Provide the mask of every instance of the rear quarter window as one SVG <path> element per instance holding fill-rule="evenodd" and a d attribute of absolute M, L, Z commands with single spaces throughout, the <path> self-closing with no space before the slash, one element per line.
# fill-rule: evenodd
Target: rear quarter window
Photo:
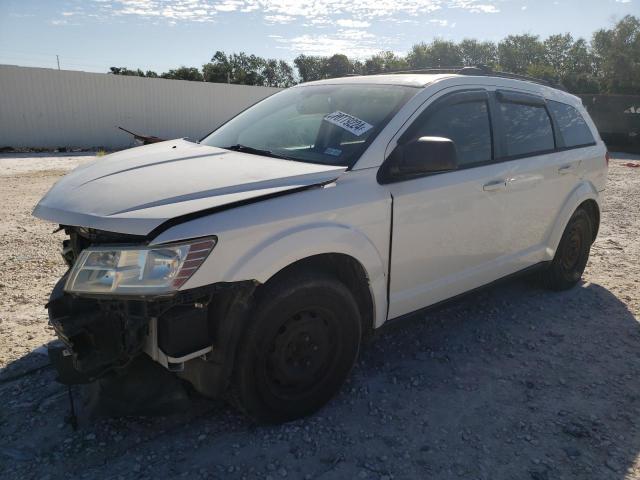
<path fill-rule="evenodd" d="M 596 143 L 592 133 L 586 122 L 578 110 L 570 105 L 554 101 L 548 101 L 547 103 L 550 110 L 554 116 L 564 142 L 564 146 L 569 148 L 590 145 Z"/>

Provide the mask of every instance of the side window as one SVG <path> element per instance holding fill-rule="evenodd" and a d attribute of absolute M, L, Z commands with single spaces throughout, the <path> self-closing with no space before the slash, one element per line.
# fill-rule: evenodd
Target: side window
<path fill-rule="evenodd" d="M 553 150 L 555 146 L 552 123 L 545 107 L 541 105 L 531 105 L 519 103 L 513 103 L 504 101 L 498 103 L 501 115 L 506 152 L 505 157 L 532 154 Z"/>
<path fill-rule="evenodd" d="M 449 138 L 454 142 L 457 152 L 457 160 L 460 167 L 466 167 L 488 162 L 492 160 L 492 150 L 491 129 L 487 102 L 483 100 L 475 100 L 462 103 L 457 103 L 445 105 L 432 112 L 427 111 L 427 115 L 416 120 L 416 128 L 412 138 L 418 138 L 424 136 L 432 136 Z"/>
<path fill-rule="evenodd" d="M 595 140 L 586 122 L 578 110 L 571 106 L 560 102 L 552 101 L 548 101 L 548 105 L 557 123 L 564 142 L 564 147 L 576 147 L 594 144 Z"/>

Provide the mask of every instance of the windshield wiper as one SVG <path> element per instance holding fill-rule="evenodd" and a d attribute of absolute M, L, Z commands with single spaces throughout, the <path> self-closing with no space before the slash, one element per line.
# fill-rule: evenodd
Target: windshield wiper
<path fill-rule="evenodd" d="M 269 150 L 259 149 L 244 145 L 240 144 L 237 144 L 226 147 L 223 147 L 224 149 L 246 153 L 266 156 L 274 158 L 286 159 L 291 160 L 295 160 L 293 158 L 278 154 L 273 152 Z"/>

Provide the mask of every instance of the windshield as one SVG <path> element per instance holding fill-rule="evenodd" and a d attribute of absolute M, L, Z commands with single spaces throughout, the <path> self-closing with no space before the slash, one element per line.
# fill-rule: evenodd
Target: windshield
<path fill-rule="evenodd" d="M 247 109 L 202 140 L 202 144 L 250 153 L 287 158 L 292 160 L 350 167 L 355 163 L 375 137 L 398 111 L 418 90 L 413 87 L 386 85 L 316 85 L 292 88 L 278 93 Z"/>

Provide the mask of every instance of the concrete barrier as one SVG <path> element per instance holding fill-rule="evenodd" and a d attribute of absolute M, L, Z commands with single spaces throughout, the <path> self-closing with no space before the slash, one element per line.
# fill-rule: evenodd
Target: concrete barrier
<path fill-rule="evenodd" d="M 279 90 L 274 88 L 123 76 L 105 74 L 0 65 L 0 147 L 103 147 L 109 149 L 124 148 L 133 145 L 132 136 L 116 128 L 118 125 L 136 132 L 168 139 L 181 137 L 200 138 L 240 111 Z"/>

